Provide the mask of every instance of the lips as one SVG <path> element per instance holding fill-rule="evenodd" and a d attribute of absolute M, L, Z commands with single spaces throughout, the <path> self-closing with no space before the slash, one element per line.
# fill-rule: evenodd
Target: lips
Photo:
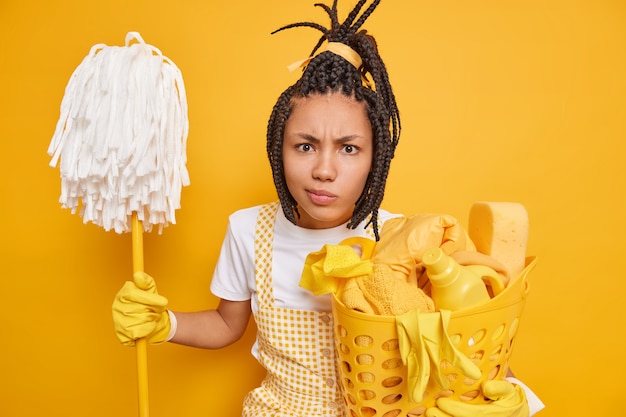
<path fill-rule="evenodd" d="M 321 205 L 325 205 L 329 204 L 333 202 L 337 199 L 337 196 L 331 193 L 321 190 L 307 190 L 307 193 L 311 201 L 315 204 Z"/>

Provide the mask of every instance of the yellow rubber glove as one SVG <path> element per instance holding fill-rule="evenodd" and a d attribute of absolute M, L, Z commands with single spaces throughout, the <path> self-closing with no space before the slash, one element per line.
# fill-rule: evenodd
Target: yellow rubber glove
<path fill-rule="evenodd" d="M 421 402 L 430 378 L 434 380 L 438 386 L 445 389 L 449 388 L 450 382 L 443 372 L 441 367 L 443 358 L 466 376 L 472 379 L 477 379 L 481 377 L 481 371 L 469 358 L 456 349 L 449 337 L 447 329 L 450 320 L 451 312 L 443 309 L 439 312 L 424 312 L 417 310 L 412 310 L 404 314 L 396 316 L 396 325 L 400 354 L 407 369 L 408 378 L 407 385 L 409 399 L 415 403 Z"/>
<path fill-rule="evenodd" d="M 167 340 L 171 326 L 169 315 L 167 309 L 168 299 L 158 294 L 154 278 L 143 272 L 136 272 L 133 277 L 133 281 L 127 281 L 116 295 L 112 306 L 112 310 L 115 333 L 122 344 L 128 346 L 134 346 L 137 339 L 146 338 L 148 343 L 161 343 Z"/>
<path fill-rule="evenodd" d="M 441 247 L 447 255 L 459 250 L 476 250 L 468 235 L 456 218 L 446 215 L 424 213 L 405 217 L 398 217 L 387 220 L 384 224 L 372 258 L 372 263 L 380 263 L 389 265 L 399 279 L 416 284 L 418 279 L 416 267 L 421 265 L 421 259 L 424 252 L 431 247 Z"/>
<path fill-rule="evenodd" d="M 483 404 L 474 404 L 448 398 L 439 398 L 436 403 L 438 407 L 431 407 L 426 412 L 426 417 L 473 417 L 477 416 L 486 417 L 529 417 L 530 411 L 524 390 L 520 386 L 512 384 L 505 380 L 490 380 L 484 382 L 482 388 L 483 394 L 494 402 Z"/>

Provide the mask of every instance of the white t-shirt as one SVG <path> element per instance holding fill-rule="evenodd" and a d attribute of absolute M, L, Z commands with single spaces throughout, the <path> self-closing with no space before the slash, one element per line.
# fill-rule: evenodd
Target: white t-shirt
<path fill-rule="evenodd" d="M 329 229 L 306 229 L 292 224 L 285 216 L 280 206 L 277 211 L 274 232 L 272 274 L 274 296 L 277 307 L 316 311 L 331 311 L 331 296 L 315 296 L 309 291 L 298 286 L 306 257 L 309 253 L 321 250 L 324 244 L 336 244 L 349 237 L 360 236 L 367 237 L 364 222 L 355 229 L 348 229 L 345 224 Z M 252 300 L 251 304 L 253 312 L 258 311 L 258 301 L 256 294 L 254 255 L 254 243 L 256 223 L 260 205 L 235 212 L 229 218 L 228 226 L 211 284 L 212 293 L 221 298 L 232 301 Z M 388 219 L 397 216 L 383 210 L 379 210 L 379 225 Z"/>

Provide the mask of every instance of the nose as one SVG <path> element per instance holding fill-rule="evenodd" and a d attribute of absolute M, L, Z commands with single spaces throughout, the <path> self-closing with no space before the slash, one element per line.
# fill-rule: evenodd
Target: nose
<path fill-rule="evenodd" d="M 331 152 L 319 152 L 316 157 L 315 164 L 313 168 L 312 173 L 313 178 L 322 181 L 333 181 L 336 177 L 337 173 L 336 162 L 334 156 Z"/>

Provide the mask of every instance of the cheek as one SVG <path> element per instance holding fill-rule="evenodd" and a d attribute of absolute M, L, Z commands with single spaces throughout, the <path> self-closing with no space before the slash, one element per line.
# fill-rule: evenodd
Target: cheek
<path fill-rule="evenodd" d="M 299 170 L 298 167 L 293 164 L 290 164 L 289 161 L 283 161 L 283 172 L 286 184 L 288 188 L 289 192 L 293 194 L 293 185 L 299 182 L 299 178 L 302 172 L 301 166 Z"/>
<path fill-rule="evenodd" d="M 365 187 L 367 180 L 372 169 L 371 164 L 367 163 L 353 170 L 352 174 L 350 175 L 353 186 L 353 194 L 358 198 L 362 193 Z"/>

